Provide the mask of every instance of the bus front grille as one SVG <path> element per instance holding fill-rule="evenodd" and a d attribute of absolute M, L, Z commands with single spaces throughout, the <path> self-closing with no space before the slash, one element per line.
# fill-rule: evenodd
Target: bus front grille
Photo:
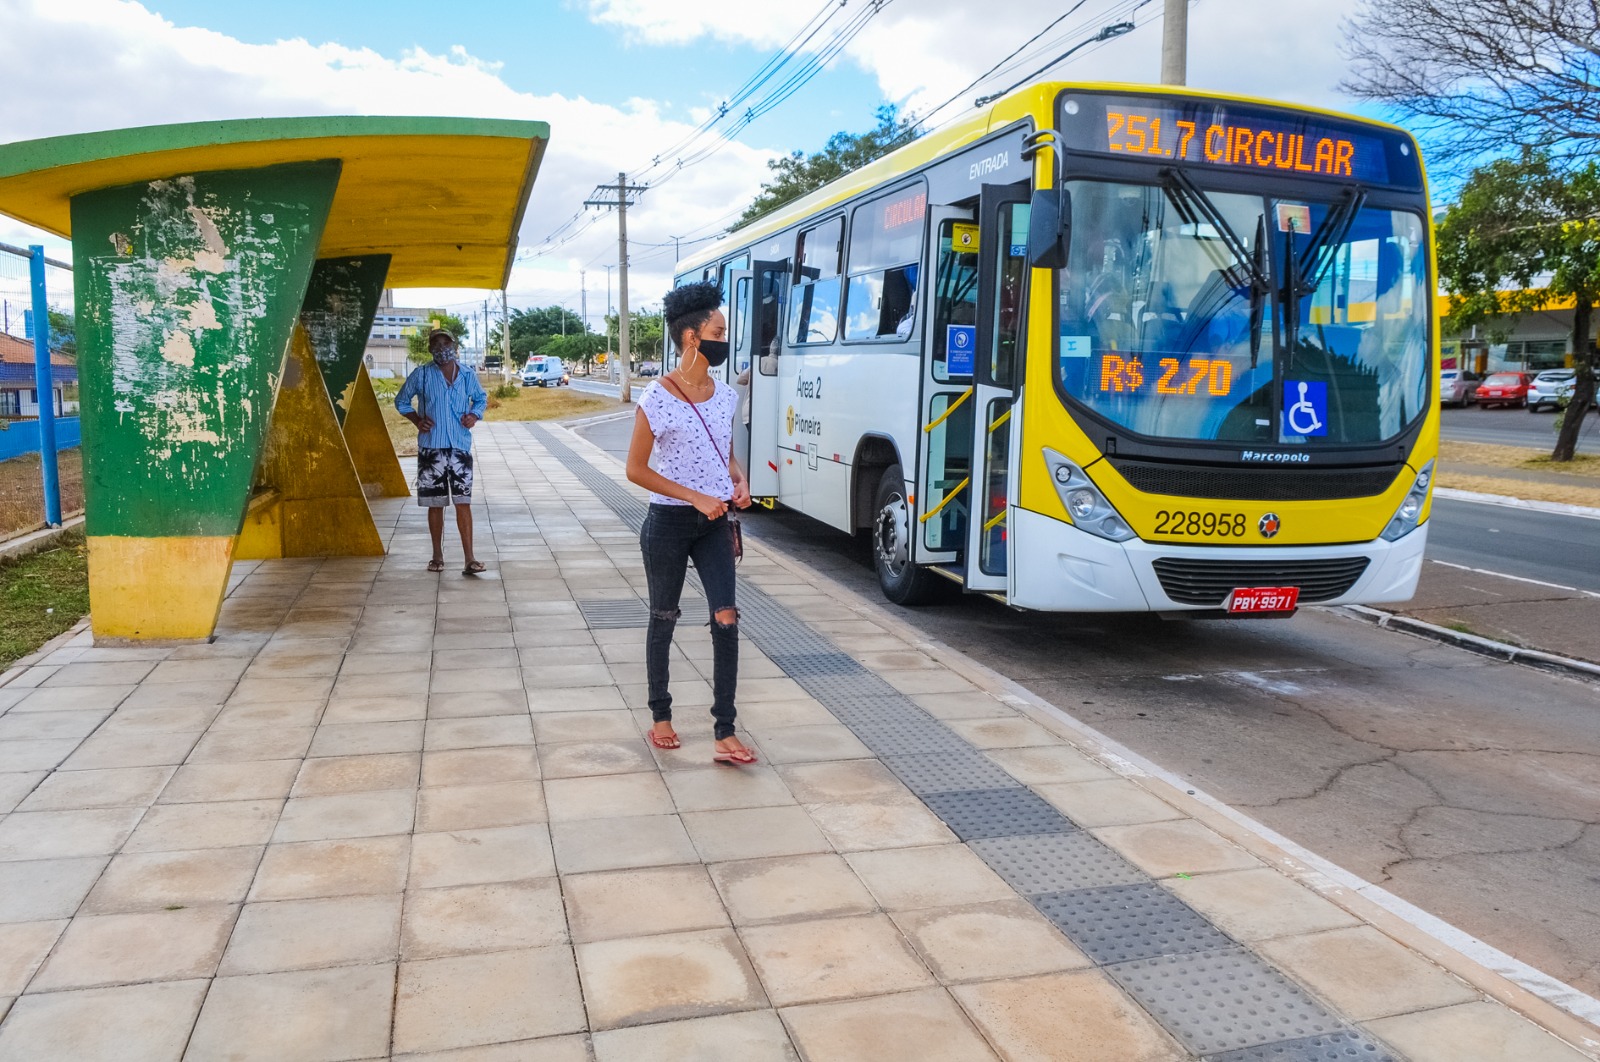
<path fill-rule="evenodd" d="M 1371 497 L 1385 493 L 1401 470 L 1400 464 L 1358 468 L 1322 469 L 1302 466 L 1278 468 L 1219 468 L 1112 458 L 1111 463 L 1133 488 L 1144 493 L 1223 500 L 1302 501 Z"/>
<path fill-rule="evenodd" d="M 1299 587 L 1299 602 L 1306 604 L 1332 600 L 1346 594 L 1364 572 L 1370 562 L 1366 556 L 1307 560 L 1255 561 L 1216 559 L 1161 558 L 1153 560 L 1153 567 L 1165 592 L 1173 601 L 1191 605 L 1217 607 L 1223 605 L 1232 589 L 1255 587 Z"/>

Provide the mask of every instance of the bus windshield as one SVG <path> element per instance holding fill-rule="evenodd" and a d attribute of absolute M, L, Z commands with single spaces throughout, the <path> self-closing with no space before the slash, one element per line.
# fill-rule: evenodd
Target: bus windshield
<path fill-rule="evenodd" d="M 1320 445 L 1376 444 L 1395 437 L 1426 410 L 1429 311 L 1425 230 L 1421 217 L 1405 212 L 1360 208 L 1358 199 L 1342 205 L 1144 185 L 1073 181 L 1071 251 L 1061 287 L 1058 378 L 1068 398 L 1135 433 L 1150 437 L 1239 444 Z"/>

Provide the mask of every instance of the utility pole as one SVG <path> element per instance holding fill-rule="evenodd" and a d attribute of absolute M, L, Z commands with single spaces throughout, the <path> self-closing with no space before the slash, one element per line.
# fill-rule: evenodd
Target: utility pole
<path fill-rule="evenodd" d="M 617 209 L 619 222 L 618 287 L 618 319 L 619 323 L 618 358 L 620 365 L 620 402 L 627 403 L 631 401 L 631 366 L 627 276 L 628 255 L 626 221 L 626 209 L 632 196 L 645 190 L 644 186 L 627 184 L 626 172 L 619 172 L 617 183 L 597 186 L 591 199 L 585 201 L 586 206 L 613 206 Z"/>
<path fill-rule="evenodd" d="M 1169 85 L 1186 85 L 1187 17 L 1188 0 L 1165 0 L 1163 23 L 1161 62 L 1161 83 Z"/>
<path fill-rule="evenodd" d="M 580 270 L 580 315 L 584 325 L 585 333 L 589 328 L 587 313 L 586 286 L 586 270 Z"/>
<path fill-rule="evenodd" d="M 506 289 L 502 289 L 502 382 L 509 380 L 511 353 L 510 348 L 509 325 L 509 313 Z"/>

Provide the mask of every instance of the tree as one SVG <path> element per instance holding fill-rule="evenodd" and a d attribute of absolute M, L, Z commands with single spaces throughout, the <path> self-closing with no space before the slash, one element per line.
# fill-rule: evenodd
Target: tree
<path fill-rule="evenodd" d="M 514 309 L 510 313 L 510 344 L 513 361 L 520 364 L 530 355 L 546 353 L 544 346 L 551 338 L 587 331 L 585 324 L 577 314 L 562 306 L 552 305 L 547 307 Z M 494 347 L 501 345 L 501 325 L 497 322 L 490 329 L 489 346 Z"/>
<path fill-rule="evenodd" d="M 808 156 L 799 151 L 767 163 L 774 176 L 764 183 L 760 192 L 735 223 L 735 227 L 742 226 L 912 141 L 917 135 L 914 117 L 901 118 L 895 105 L 883 105 L 876 110 L 877 127 L 863 134 L 840 132 L 831 136 L 822 150 Z"/>
<path fill-rule="evenodd" d="M 664 323 L 660 312 L 630 311 L 630 344 L 632 359 L 635 366 L 643 360 L 659 360 Z M 619 314 L 614 313 L 606 315 L 607 337 L 618 337 Z"/>
<path fill-rule="evenodd" d="M 1600 107 L 1596 106 L 1596 85 L 1600 83 L 1600 5 L 1591 0 L 1364 0 L 1358 14 L 1345 24 L 1343 45 L 1353 69 L 1341 87 L 1358 98 L 1390 105 L 1415 122 L 1420 134 L 1449 161 L 1467 162 L 1505 145 L 1532 145 L 1579 157 L 1600 155 Z"/>
<path fill-rule="evenodd" d="M 540 350 L 543 355 L 560 357 L 564 362 L 573 363 L 582 362 L 587 367 L 593 357 L 606 349 L 605 338 L 592 332 L 584 331 L 563 336 L 559 335 L 550 338 Z"/>
<path fill-rule="evenodd" d="M 52 352 L 72 360 L 76 359 L 75 317 L 72 313 L 53 310 L 48 310 L 49 346 Z"/>
<path fill-rule="evenodd" d="M 460 317 L 441 311 L 433 311 L 429 313 L 428 328 L 418 330 L 407 337 L 408 361 L 417 364 L 423 364 L 432 359 L 427 344 L 429 334 L 433 329 L 442 328 L 451 333 L 459 345 L 467 332 L 467 325 Z"/>
<path fill-rule="evenodd" d="M 1450 316 L 1454 328 L 1485 325 L 1502 332 L 1521 315 L 1546 309 L 1570 299 L 1574 303 L 1571 341 L 1577 378 L 1552 455 L 1554 461 L 1572 461 L 1582 421 L 1595 399 L 1596 346 L 1591 334 L 1594 309 L 1600 301 L 1600 161 L 1592 161 L 1574 169 L 1560 167 L 1549 152 L 1525 149 L 1518 159 L 1493 161 L 1474 170 L 1437 231 L 1439 271 L 1447 290 L 1460 300 Z"/>

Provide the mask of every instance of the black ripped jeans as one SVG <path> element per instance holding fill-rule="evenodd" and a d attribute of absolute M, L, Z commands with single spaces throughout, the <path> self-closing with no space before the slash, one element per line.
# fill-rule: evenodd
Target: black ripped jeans
<path fill-rule="evenodd" d="M 646 658 L 649 708 L 656 723 L 672 719 L 669 685 L 669 656 L 689 559 L 693 559 L 709 607 L 713 655 L 713 715 L 716 740 L 734 736 L 738 649 L 738 622 L 722 623 L 715 614 L 735 607 L 735 580 L 731 530 L 726 516 L 710 521 L 693 506 L 651 504 L 639 536 L 648 585 L 650 604 Z"/>

